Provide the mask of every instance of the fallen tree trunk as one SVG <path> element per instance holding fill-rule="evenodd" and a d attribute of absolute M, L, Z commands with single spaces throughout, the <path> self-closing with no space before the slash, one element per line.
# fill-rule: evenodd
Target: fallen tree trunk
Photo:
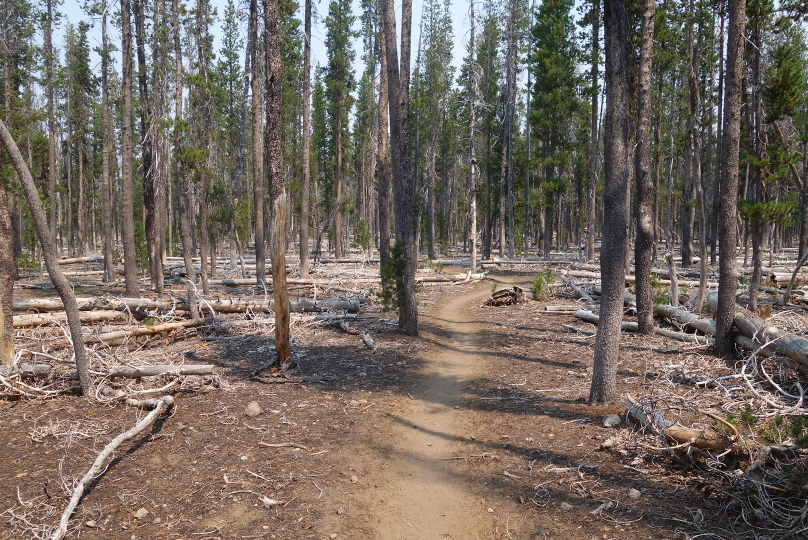
<path fill-rule="evenodd" d="M 65 312 L 54 312 L 45 314 L 35 314 L 15 315 L 13 322 L 14 328 L 18 328 L 38 326 L 54 322 L 58 322 L 62 323 L 67 321 L 67 316 Z M 80 321 L 84 324 L 95 322 L 124 319 L 128 316 L 125 312 L 110 310 L 101 310 L 99 311 L 80 311 L 79 314 Z"/>
<path fill-rule="evenodd" d="M 150 376 L 165 375 L 213 375 L 213 365 L 196 365 L 186 364 L 184 365 L 154 365 L 132 366 L 128 365 L 120 366 L 113 366 L 108 373 L 108 377 L 140 378 Z"/>
<path fill-rule="evenodd" d="M 23 379 L 42 377 L 47 377 L 50 373 L 52 367 L 50 364 L 40 363 L 32 363 L 24 362 L 14 366 L 0 366 L 0 376 L 18 376 Z"/>
<path fill-rule="evenodd" d="M 682 332 L 678 332 L 671 330 L 655 326 L 653 329 L 654 333 L 660 335 L 681 341 L 686 342 L 696 343 L 700 345 L 712 345 L 715 341 L 711 338 Z M 599 316 L 587 310 L 582 309 L 575 312 L 576 317 L 594 324 L 599 324 Z M 623 321 L 621 324 L 621 330 L 633 332 L 638 332 L 638 323 L 630 321 Z"/>
<path fill-rule="evenodd" d="M 700 331 L 711 336 L 715 334 L 715 321 L 709 319 L 701 318 L 696 314 L 683 309 L 664 305 L 654 305 L 654 316 L 668 318 L 686 326 Z"/>
<path fill-rule="evenodd" d="M 93 309 L 104 309 L 122 311 L 141 309 L 177 310 L 186 311 L 190 309 L 187 300 L 169 301 L 132 298 L 81 298 L 76 300 L 84 314 Z M 265 302 L 257 298 L 253 297 L 249 299 L 228 299 L 202 298 L 201 303 L 202 307 L 209 306 L 215 311 L 223 313 L 258 312 L 273 312 L 274 301 Z M 316 313 L 332 310 L 342 310 L 350 312 L 359 312 L 362 299 L 326 299 L 315 302 L 311 301 L 298 301 L 289 303 L 291 310 L 297 312 L 309 312 Z M 56 297 L 47 299 L 19 299 L 14 301 L 14 309 L 20 311 L 26 310 L 49 311 L 54 311 L 62 309 L 62 301 Z"/>
<path fill-rule="evenodd" d="M 564 276 L 560 276 L 560 278 L 565 284 L 571 288 L 578 294 L 580 298 L 589 303 L 592 303 L 593 301 L 592 297 L 585 291 L 579 287 L 568 278 Z"/>
<path fill-rule="evenodd" d="M 771 341 L 771 347 L 778 352 L 803 366 L 808 367 L 808 339 L 797 335 L 788 333 L 766 322 L 747 310 L 737 306 L 733 323 L 737 329 L 752 340 L 758 347 Z M 717 309 L 717 292 L 712 292 L 708 294 L 707 300 L 713 310 Z"/>
<path fill-rule="evenodd" d="M 140 328 L 133 330 L 123 330 L 115 331 L 99 334 L 90 338 L 90 341 L 101 341 L 109 344 L 116 341 L 130 338 L 157 334 L 165 332 L 171 332 L 178 329 L 194 326 L 204 323 L 204 319 L 199 319 L 173 323 L 169 323 Z"/>
<path fill-rule="evenodd" d="M 106 445 L 97 457 L 89 471 L 84 475 L 75 488 L 68 505 L 61 517 L 59 525 L 51 537 L 51 540 L 61 540 L 67 532 L 69 520 L 82 497 L 87 484 L 100 473 L 107 458 L 119 447 L 125 442 L 130 440 L 145 430 L 160 415 L 174 406 L 174 398 L 169 395 L 159 399 L 156 408 L 129 430 L 119 435 Z"/>

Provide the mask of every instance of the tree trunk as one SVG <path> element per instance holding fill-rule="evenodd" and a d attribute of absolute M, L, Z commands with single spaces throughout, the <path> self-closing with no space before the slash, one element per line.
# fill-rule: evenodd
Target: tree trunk
<path fill-rule="evenodd" d="M 54 55 L 52 43 L 53 21 L 53 4 L 55 0 L 47 0 L 46 28 L 44 32 L 45 58 L 47 84 L 46 88 L 47 98 L 48 130 L 48 191 L 49 213 L 49 234 L 53 246 L 57 246 L 57 197 L 56 190 L 57 182 L 56 135 L 55 102 L 54 93 L 57 85 L 55 80 L 54 63 Z"/>
<path fill-rule="evenodd" d="M 109 49 L 107 31 L 107 14 L 108 6 L 105 0 L 103 5 L 102 20 L 102 71 L 101 75 L 102 89 L 102 117 L 103 133 L 102 178 L 103 229 L 104 273 L 103 282 L 111 282 L 115 280 L 114 264 L 113 219 L 112 187 L 110 165 L 110 158 L 112 151 L 112 128 L 110 120 L 110 112 L 108 83 L 109 61 Z"/>
<path fill-rule="evenodd" d="M 183 127 L 183 67 L 181 41 L 181 30 L 179 14 L 179 0 L 172 0 L 172 24 L 174 32 L 175 64 L 175 119 L 173 140 L 175 157 L 173 161 L 174 165 L 174 173 L 177 190 L 178 208 L 183 255 L 187 276 L 187 291 L 192 319 L 198 319 L 200 315 L 196 300 L 196 274 L 193 264 L 193 245 L 191 231 L 191 221 L 192 195 L 185 181 L 185 169 L 182 138 Z"/>
<path fill-rule="evenodd" d="M 121 0 L 122 40 L 122 168 L 121 189 L 122 221 L 122 237 L 124 257 L 126 296 L 135 297 L 139 296 L 135 239 L 134 232 L 133 143 L 132 108 L 132 43 L 130 13 L 130 0 Z"/>
<path fill-rule="evenodd" d="M 267 180 L 269 184 L 272 207 L 270 250 L 275 306 L 275 345 L 278 362 L 283 370 L 287 370 L 295 366 L 290 349 L 290 322 L 289 303 L 286 282 L 286 270 L 284 248 L 287 211 L 287 202 L 284 184 L 282 137 L 282 85 L 279 0 L 265 0 L 266 86 L 266 137 L 265 142 L 268 161 Z"/>
<path fill-rule="evenodd" d="M 396 233 L 403 248 L 403 268 L 398 293 L 402 304 L 399 311 L 399 327 L 405 334 L 413 336 L 418 334 L 418 314 L 415 293 L 415 276 L 417 268 L 418 256 L 416 241 L 416 224 L 413 217 L 415 213 L 415 179 L 412 169 L 409 122 L 409 83 L 411 44 L 412 0 L 403 0 L 400 60 L 399 66 L 399 52 L 396 40 L 396 20 L 392 0 L 382 0 L 382 26 L 386 46 L 391 128 L 391 143 L 393 171 Z"/>
<path fill-rule="evenodd" d="M 638 320 L 638 331 L 642 334 L 651 334 L 653 330 L 653 305 L 650 278 L 654 244 L 653 210 L 654 187 L 650 167 L 650 158 L 651 88 L 655 7 L 654 0 L 644 0 L 642 12 L 642 33 L 640 53 L 638 95 L 636 165 L 637 199 L 637 235 L 635 247 L 635 266 Z"/>
<path fill-rule="evenodd" d="M 595 244 L 597 217 L 596 210 L 596 199 L 598 143 L 598 116 L 599 78 L 598 74 L 599 60 L 600 0 L 593 0 L 592 15 L 592 55 L 590 79 L 590 84 L 592 85 L 590 143 L 589 154 L 589 174 L 587 188 L 587 260 L 595 261 Z"/>
<path fill-rule="evenodd" d="M 477 174 L 478 169 L 476 159 L 476 109 L 477 75 L 476 64 L 474 60 L 476 54 L 475 31 L 475 19 L 474 0 L 470 0 L 470 33 L 469 56 L 469 166 L 470 229 L 469 233 L 470 251 L 470 273 L 476 273 L 477 257 Z"/>
<path fill-rule="evenodd" d="M 723 126 L 724 140 L 722 156 L 721 205 L 719 220 L 719 286 L 716 316 L 716 349 L 721 356 L 728 357 L 734 353 L 734 344 L 732 329 L 736 306 L 735 299 L 738 285 L 737 250 L 736 243 L 737 227 L 736 216 L 737 210 L 741 108 L 744 55 L 744 37 L 746 0 L 736 0 L 730 2 L 728 27 L 727 58 L 724 93 L 724 122 Z"/>
<path fill-rule="evenodd" d="M 300 219 L 300 276 L 304 278 L 309 277 L 309 216 L 310 194 L 310 151 L 311 129 L 310 111 L 311 105 L 311 75 L 310 71 L 311 59 L 311 32 L 312 0 L 305 0 L 304 31 L 303 95 L 302 117 L 302 162 L 301 214 Z"/>
<path fill-rule="evenodd" d="M 153 143 L 152 116 L 147 76 L 144 36 L 145 17 L 142 0 L 131 0 L 135 19 L 135 35 L 138 65 L 139 108 L 141 133 L 140 138 L 141 142 L 143 181 L 143 199 L 144 219 L 151 285 L 151 289 L 161 293 L 162 285 L 162 264 L 161 254 L 158 250 L 158 236 L 161 232 L 157 225 L 157 196 L 155 182 L 155 173 L 153 165 Z"/>
<path fill-rule="evenodd" d="M 252 101 L 252 129 L 253 151 L 253 188 L 254 232 L 256 259 L 256 281 L 259 286 L 264 285 L 266 278 L 265 261 L 266 261 L 264 206 L 264 164 L 263 117 L 262 112 L 260 84 L 260 66 L 258 60 L 258 0 L 250 0 L 250 30 L 252 77 L 251 85 Z"/>
<path fill-rule="evenodd" d="M 9 195 L 5 186 L 0 186 L 0 365 L 11 365 L 14 358 L 13 333 L 13 284 L 16 271 L 16 263 L 13 248 L 13 234 L 8 206 Z"/>
<path fill-rule="evenodd" d="M 378 184 L 378 207 L 380 267 L 385 267 L 390 255 L 390 220 L 389 216 L 390 198 L 389 142 L 389 101 L 388 96 L 389 88 L 387 68 L 386 42 L 382 34 L 380 41 L 380 74 L 378 118 L 379 134 L 377 166 Z"/>
<path fill-rule="evenodd" d="M 605 181 L 604 206 L 606 210 L 601 255 L 602 290 L 600 315 L 601 319 L 595 343 L 593 375 L 590 393 L 590 403 L 605 403 L 613 401 L 616 396 L 616 380 L 625 277 L 624 258 L 626 241 L 627 215 L 626 189 L 628 177 L 629 126 L 628 51 L 628 26 L 625 0 L 605 0 L 604 19 L 606 59 L 605 81 L 606 95 L 605 142 L 604 156 L 605 166 Z"/>
<path fill-rule="evenodd" d="M 4 123 L 0 119 L 0 141 L 10 156 L 15 170 L 23 186 L 25 197 L 34 220 L 39 240 L 41 245 L 46 266 L 56 290 L 61 298 L 67 314 L 69 328 L 74 349 L 75 360 L 83 395 L 88 396 L 92 395 L 93 385 L 89 372 L 77 306 L 71 285 L 61 272 L 54 249 L 49 237 L 49 226 L 43 206 L 36 188 L 35 182 L 16 144 Z M 6 307 L 4 302 L 4 313 L 12 314 L 12 308 L 10 304 Z M 6 269 L 0 266 L 0 271 L 5 275 L 14 275 L 6 273 Z"/>

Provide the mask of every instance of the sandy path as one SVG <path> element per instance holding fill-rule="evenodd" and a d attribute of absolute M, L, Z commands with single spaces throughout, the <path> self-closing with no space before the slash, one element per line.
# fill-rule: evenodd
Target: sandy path
<path fill-rule="evenodd" d="M 490 538 L 496 519 L 479 493 L 482 482 L 471 475 L 461 461 L 446 458 L 471 455 L 482 452 L 471 439 L 471 416 L 475 413 L 461 408 L 464 385 L 482 369 L 481 344 L 479 340 L 479 323 L 474 321 L 467 308 L 481 303 L 488 293 L 484 288 L 452 298 L 442 306 L 422 315 L 421 324 L 427 339 L 434 337 L 435 343 L 429 350 L 422 373 L 421 383 L 412 394 L 412 399 L 390 414 L 391 426 L 389 431 L 381 432 L 378 448 L 386 462 L 383 500 L 377 500 L 374 527 L 379 538 L 387 540 L 472 539 Z"/>

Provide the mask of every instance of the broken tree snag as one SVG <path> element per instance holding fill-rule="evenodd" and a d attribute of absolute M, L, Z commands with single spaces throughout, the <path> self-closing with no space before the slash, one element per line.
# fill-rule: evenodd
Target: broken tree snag
<path fill-rule="evenodd" d="M 665 437 L 670 441 L 678 444 L 689 445 L 706 450 L 725 450 L 733 441 L 734 437 L 727 437 L 718 432 L 688 428 L 678 423 L 669 420 L 646 405 L 640 403 L 629 394 L 620 400 L 627 411 L 627 415 L 635 420 L 645 427 Z M 713 419 L 717 419 L 717 417 L 710 415 Z"/>
<path fill-rule="evenodd" d="M 575 291 L 580 297 L 580 298 L 589 303 L 593 303 L 594 301 L 591 296 L 565 276 L 560 276 L 561 280 L 567 285 Z"/>
<path fill-rule="evenodd" d="M 515 286 L 511 289 L 505 289 L 494 292 L 488 300 L 483 304 L 486 306 L 501 306 L 512 305 L 524 302 L 524 290 L 517 286 Z"/>
<path fill-rule="evenodd" d="M 148 428 L 162 413 L 174 407 L 174 398 L 169 395 L 159 399 L 156 407 L 133 427 L 129 430 L 119 435 L 106 445 L 96 459 L 89 471 L 84 475 L 75 488 L 69 503 L 61 517 L 59 525 L 51 537 L 51 540 L 61 540 L 67 532 L 69 520 L 82 497 L 87 484 L 97 475 L 101 472 L 105 461 L 113 452 L 125 442 L 130 440 Z"/>
<path fill-rule="evenodd" d="M 63 323 L 67 321 L 67 316 L 65 312 L 54 312 L 45 314 L 32 314 L 18 315 L 14 316 L 13 324 L 14 328 L 19 328 L 39 326 L 55 322 Z M 127 314 L 121 311 L 105 310 L 98 311 L 79 311 L 79 317 L 81 322 L 85 324 L 93 322 L 127 319 Z"/>
<path fill-rule="evenodd" d="M 669 251 L 666 255 L 666 260 L 668 265 L 668 269 L 670 281 L 670 305 L 674 307 L 678 307 L 679 299 L 677 277 L 675 264 L 671 253 Z"/>
<path fill-rule="evenodd" d="M 132 366 L 113 366 L 108 373 L 109 377 L 140 378 L 144 377 L 162 375 L 209 375 L 213 374 L 214 365 L 193 365 L 187 364 L 185 365 L 154 365 Z"/>

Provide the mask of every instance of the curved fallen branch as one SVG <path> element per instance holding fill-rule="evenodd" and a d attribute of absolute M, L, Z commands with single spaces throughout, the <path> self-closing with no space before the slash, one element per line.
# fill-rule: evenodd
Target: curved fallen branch
<path fill-rule="evenodd" d="M 151 425 L 153 421 L 165 411 L 170 410 L 174 405 L 174 398 L 169 395 L 159 399 L 156 408 L 129 430 L 119 435 L 106 445 L 98 456 L 90 469 L 81 479 L 75 489 L 68 505 L 61 517 L 59 525 L 51 537 L 51 540 L 60 540 L 66 535 L 69 520 L 82 497 L 87 484 L 101 471 L 105 461 L 115 450 L 125 442 L 132 439 Z"/>

